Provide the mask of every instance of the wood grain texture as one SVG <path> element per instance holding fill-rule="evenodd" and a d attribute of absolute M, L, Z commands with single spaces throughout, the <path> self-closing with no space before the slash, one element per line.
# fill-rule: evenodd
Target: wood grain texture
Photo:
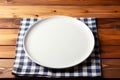
<path fill-rule="evenodd" d="M 97 25 L 98 29 L 104 28 L 104 29 L 108 28 L 106 29 L 120 29 L 120 18 L 96 18 Z M 19 28 L 20 24 L 20 18 L 0 18 L 0 29 L 15 29 Z"/>
<path fill-rule="evenodd" d="M 15 46 L 18 30 L 20 23 L 20 18 L 27 17 L 45 17 L 53 15 L 64 15 L 76 17 L 96 17 L 97 19 L 98 35 L 100 43 L 100 48 L 102 67 L 102 73 L 104 78 L 120 78 L 120 33 L 120 0 L 64 0 L 32 0 L 34 1 L 28 0 L 0 0 L 0 78 L 15 78 L 15 76 L 11 74 L 13 63 L 13 59 L 7 59 L 10 58 L 14 58 L 15 52 Z M 42 78 L 42 79 L 47 80 L 46 78 Z M 75 79 L 73 78 L 73 80 L 77 80 Z"/>
<path fill-rule="evenodd" d="M 103 77 L 106 78 L 120 78 L 120 66 L 119 62 L 120 64 L 120 59 L 102 59 L 102 65 Z"/>
<path fill-rule="evenodd" d="M 120 6 L 90 6 L 92 7 L 86 6 L 0 6 L 0 18 L 15 18 L 30 17 L 42 17 L 56 15 L 64 15 L 78 17 L 89 17 L 104 18 L 120 18 Z"/>
<path fill-rule="evenodd" d="M 120 18 L 96 18 L 97 25 L 98 29 L 104 28 L 105 29 L 120 29 Z"/>
<path fill-rule="evenodd" d="M 116 58 L 120 58 L 120 46 L 101 46 L 100 49 L 101 58 L 104 59 L 111 59 L 112 57 L 112 59 Z M 0 46 L 0 58 L 14 58 L 15 56 L 15 46 Z"/>
<path fill-rule="evenodd" d="M 14 64 L 13 59 L 0 59 L 0 78 L 14 78 L 16 76 L 12 75 L 12 72 L 13 62 Z"/>
<path fill-rule="evenodd" d="M 15 56 L 15 46 L 0 46 L 0 58 L 14 58 Z"/>
<path fill-rule="evenodd" d="M 120 66 L 119 62 L 120 64 L 120 59 L 108 59 L 110 60 L 106 59 L 102 59 L 102 65 L 103 77 L 106 78 L 112 78 L 110 77 L 114 78 L 112 77 L 120 78 L 120 74 L 119 76 L 120 72 Z M 11 74 L 13 63 L 13 59 L 0 59 L 0 78 L 10 78 L 15 77 L 15 76 Z M 117 75 L 114 75 L 115 74 Z"/>
<path fill-rule="evenodd" d="M 0 45 L 15 45 L 16 44 L 16 40 L 18 33 L 18 29 L 0 29 Z"/>
<path fill-rule="evenodd" d="M 98 5 L 104 5 L 102 6 L 109 5 L 120 5 L 120 1 L 118 0 L 64 0 L 66 1 L 62 0 L 36 0 L 32 1 L 28 0 L 0 0 L 0 5 L 82 5 L 80 6 L 85 5 L 91 5 L 89 6 Z"/>
<path fill-rule="evenodd" d="M 101 58 L 108 58 L 106 59 L 110 58 L 114 59 L 115 58 L 120 58 L 120 46 L 101 46 L 100 49 Z"/>
<path fill-rule="evenodd" d="M 98 34 L 99 40 L 101 45 L 120 45 L 120 29 L 98 29 Z"/>
<path fill-rule="evenodd" d="M 20 24 L 20 19 L 14 18 L 4 19 L 6 18 L 0 18 L 0 30 L 1 28 L 4 29 L 10 29 L 19 28 Z"/>

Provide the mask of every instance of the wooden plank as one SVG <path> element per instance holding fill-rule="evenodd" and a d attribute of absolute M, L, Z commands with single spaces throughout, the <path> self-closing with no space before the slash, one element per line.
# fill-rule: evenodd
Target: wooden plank
<path fill-rule="evenodd" d="M 120 46 L 101 46 L 100 49 L 101 58 L 104 58 L 102 59 L 107 58 L 105 59 L 114 58 L 120 58 Z M 0 58 L 14 58 L 15 54 L 15 46 L 0 46 Z"/>
<path fill-rule="evenodd" d="M 0 46 L 0 58 L 14 58 L 15 56 L 15 46 Z"/>
<path fill-rule="evenodd" d="M 67 1 L 61 0 L 36 0 L 32 1 L 28 0 L 0 0 L 0 5 L 120 5 L 120 1 L 118 0 L 101 0 L 103 1 L 99 0 L 65 0 Z"/>
<path fill-rule="evenodd" d="M 120 46 L 101 46 L 100 48 L 101 58 L 120 58 Z"/>
<path fill-rule="evenodd" d="M 112 68 L 116 69 L 120 69 L 120 65 L 119 62 L 120 64 L 120 59 L 103 59 L 101 60 L 102 64 L 102 68 L 105 69 L 112 69 Z"/>
<path fill-rule="evenodd" d="M 108 28 L 115 29 L 120 29 L 120 23 L 119 25 L 120 21 L 120 18 L 96 18 L 97 26 L 99 29 L 104 28 L 104 29 Z M 14 29 L 17 28 L 15 29 L 19 28 L 20 24 L 20 18 L 0 18 L 0 29 Z"/>
<path fill-rule="evenodd" d="M 120 59 L 102 59 L 102 65 L 103 77 L 106 78 L 120 78 L 120 66 L 119 62 L 120 64 Z"/>
<path fill-rule="evenodd" d="M 102 59 L 102 69 L 103 77 L 106 78 L 112 78 L 117 77 L 115 78 L 120 78 L 120 74 L 119 76 L 120 72 L 120 66 L 119 62 L 120 64 L 120 59 Z M 0 78 L 11 78 L 15 77 L 15 76 L 11 74 L 13 63 L 13 59 L 0 59 Z"/>
<path fill-rule="evenodd" d="M 103 69 L 103 74 L 104 78 L 120 78 L 120 68 L 114 69 L 110 69 L 112 68 L 108 69 Z"/>
<path fill-rule="evenodd" d="M 6 18 L 0 18 L 0 28 L 4 29 L 7 28 L 5 29 L 12 28 L 19 28 L 20 24 L 20 19 L 14 18 L 4 19 Z"/>
<path fill-rule="evenodd" d="M 100 42 L 101 45 L 120 45 L 120 29 L 98 29 L 98 35 Z"/>
<path fill-rule="evenodd" d="M 12 73 L 12 68 L 14 61 L 13 63 L 13 59 L 0 59 L 0 78 L 15 78 L 14 74 L 13 76 Z"/>
<path fill-rule="evenodd" d="M 16 39 L 18 34 L 16 33 L 18 33 L 18 29 L 0 29 L 0 45 L 15 45 L 16 43 Z"/>
<path fill-rule="evenodd" d="M 120 29 L 120 18 L 96 18 L 97 26 L 99 29 L 102 28 L 106 29 L 107 28 L 116 29 Z"/>
<path fill-rule="evenodd" d="M 0 18 L 13 18 L 28 17 L 42 17 L 54 15 L 64 15 L 78 17 L 90 17 L 105 18 L 120 18 L 120 6 L 90 6 L 92 7 L 88 6 L 0 6 Z"/>

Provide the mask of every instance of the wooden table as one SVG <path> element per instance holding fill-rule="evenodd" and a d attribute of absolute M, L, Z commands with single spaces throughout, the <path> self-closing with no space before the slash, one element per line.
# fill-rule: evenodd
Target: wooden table
<path fill-rule="evenodd" d="M 26 0 L 0 0 L 0 78 L 15 78 L 15 76 L 11 74 L 11 72 L 13 64 L 13 59 L 15 55 L 15 46 L 18 30 L 20 23 L 20 18 L 25 17 L 46 17 L 52 15 L 64 15 L 78 17 L 96 17 L 97 21 L 98 33 L 100 44 L 100 49 L 102 68 L 102 77 L 107 78 L 120 78 L 120 0 L 65 0 L 32 0 L 34 1 Z"/>

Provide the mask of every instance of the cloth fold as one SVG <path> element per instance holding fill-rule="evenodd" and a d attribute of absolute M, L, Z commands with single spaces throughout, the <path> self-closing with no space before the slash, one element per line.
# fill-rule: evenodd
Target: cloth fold
<path fill-rule="evenodd" d="M 101 76 L 101 72 L 100 57 L 99 48 L 98 39 L 97 35 L 96 22 L 95 18 L 89 18 L 91 17 L 87 18 L 82 17 L 78 18 L 75 18 L 85 23 L 90 29 L 92 31 L 94 35 L 95 41 L 95 46 L 93 51 L 91 55 L 83 62 L 82 63 L 70 68 L 64 69 L 52 69 L 44 67 L 35 63 L 31 60 L 28 57 L 25 52 L 23 48 L 23 41 L 24 35 L 28 28 L 29 30 L 30 26 L 31 25 L 36 22 L 42 19 L 40 18 L 22 18 L 20 22 L 20 26 L 18 34 L 18 37 L 16 43 L 16 52 L 14 62 L 12 73 L 18 75 L 16 76 L 21 76 L 38 77 L 49 77 L 53 78 L 70 77 L 96 77 Z"/>

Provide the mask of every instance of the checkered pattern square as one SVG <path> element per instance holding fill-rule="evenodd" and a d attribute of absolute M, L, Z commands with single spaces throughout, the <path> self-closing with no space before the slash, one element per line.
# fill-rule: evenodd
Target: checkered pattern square
<path fill-rule="evenodd" d="M 18 37 L 16 43 L 16 53 L 15 57 L 14 62 L 12 73 L 17 75 L 18 76 L 38 77 L 46 77 L 53 78 L 74 77 L 96 77 L 101 76 L 101 70 L 100 59 L 99 48 L 98 39 L 97 35 L 96 22 L 95 18 L 86 18 L 82 17 L 78 18 L 75 18 L 83 22 L 90 28 L 94 35 L 95 39 L 95 46 L 93 51 L 91 55 L 83 62 L 82 63 L 70 68 L 64 69 L 52 69 L 41 66 L 35 63 L 31 60 L 28 57 L 25 52 L 23 48 L 23 41 L 24 35 L 28 28 L 29 30 L 30 26 L 31 25 L 36 22 L 42 20 L 39 18 L 22 18 L 20 24 L 19 32 L 18 33 Z"/>

